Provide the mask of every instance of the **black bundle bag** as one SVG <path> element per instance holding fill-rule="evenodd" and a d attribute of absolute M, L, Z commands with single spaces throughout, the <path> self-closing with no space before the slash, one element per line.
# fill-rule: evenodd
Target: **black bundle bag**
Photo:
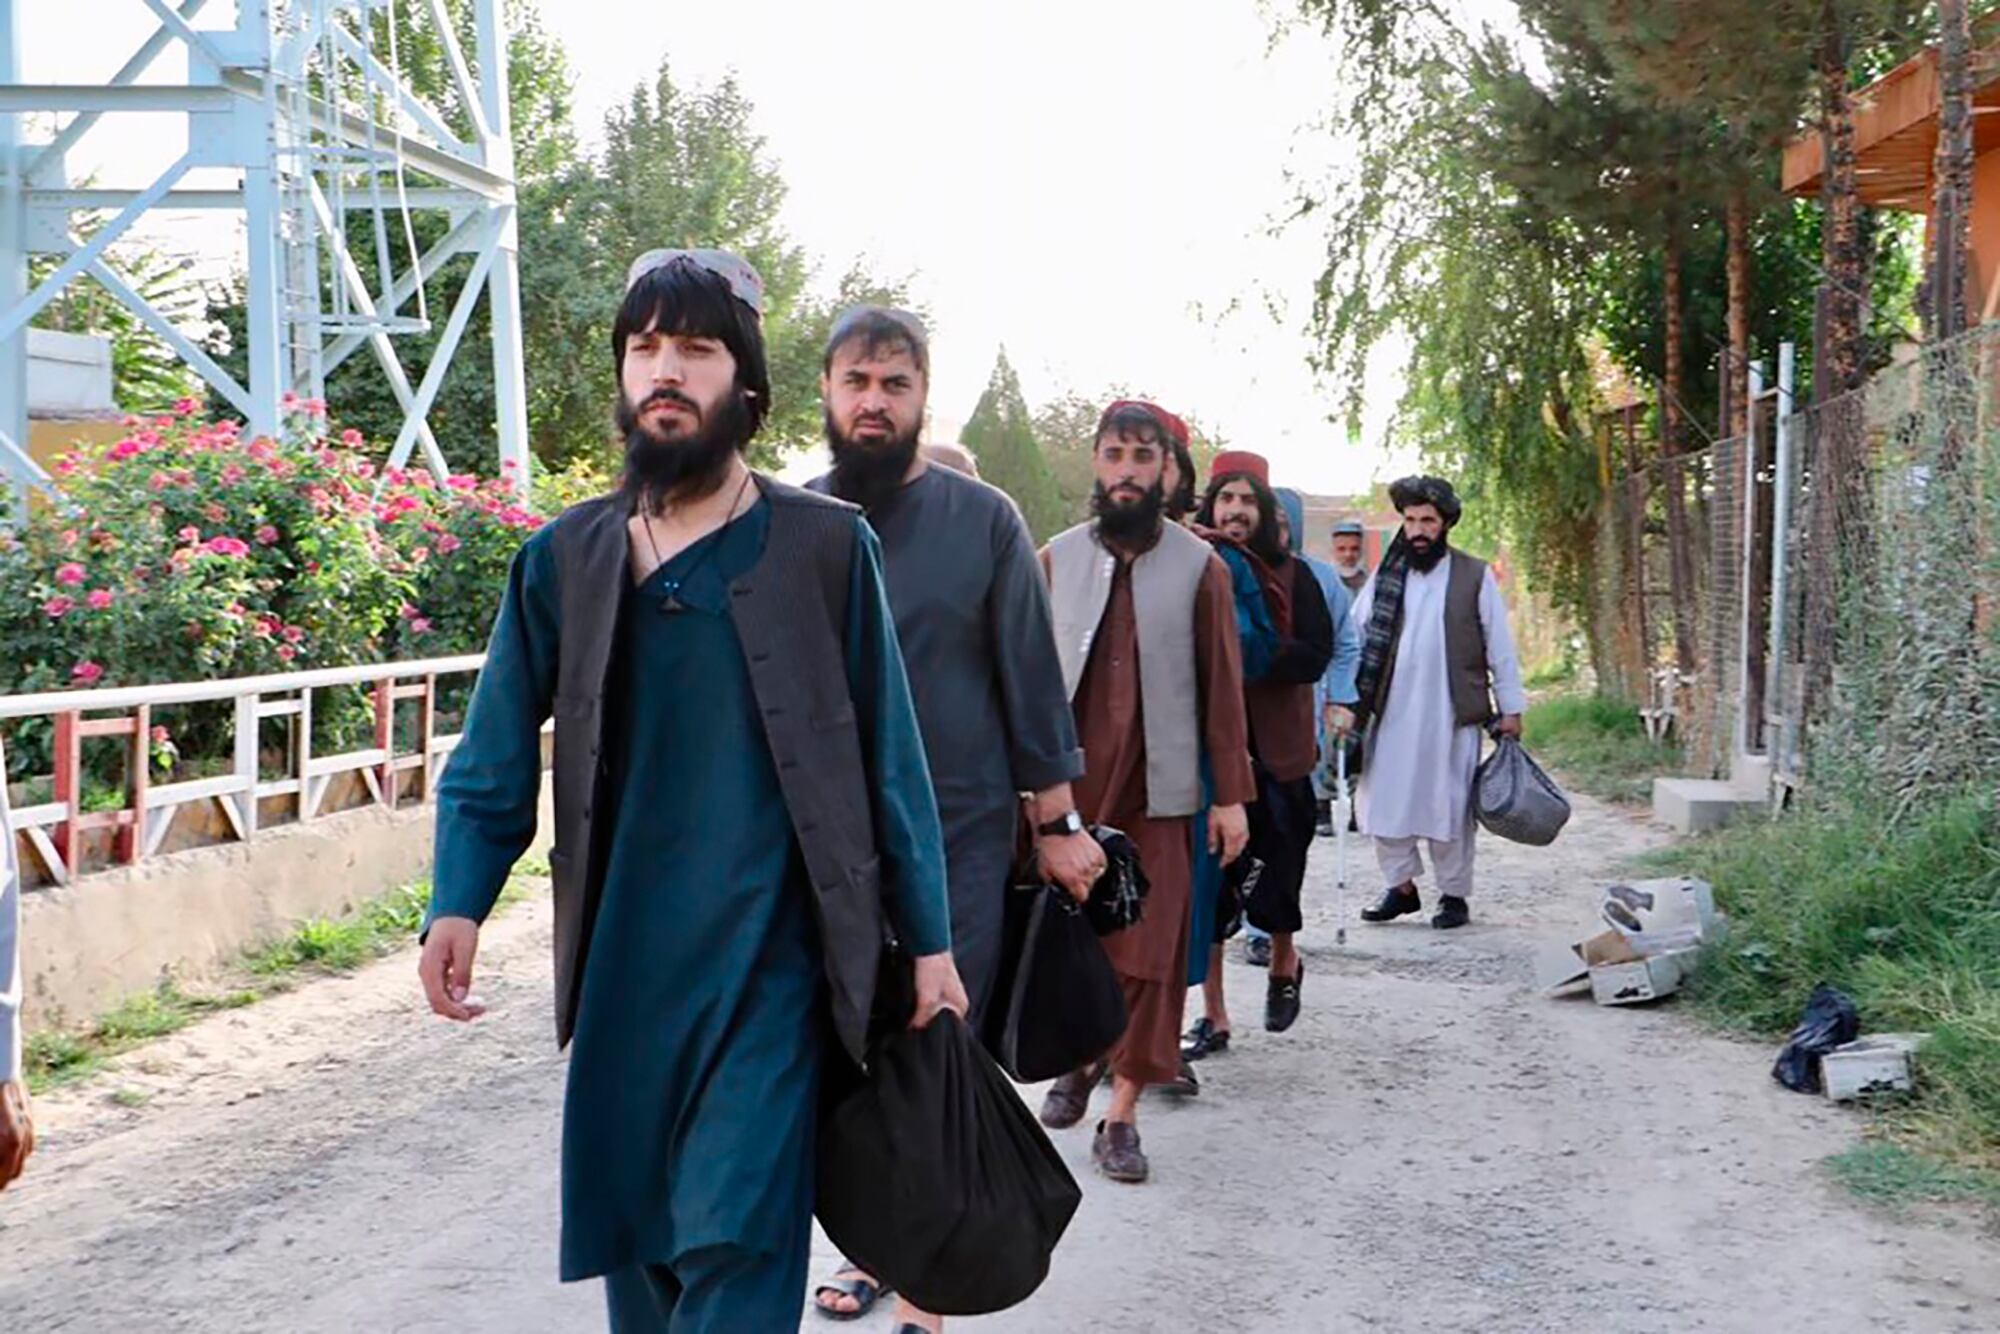
<path fill-rule="evenodd" d="M 1816 1094 L 1824 1091 L 1819 1059 L 1837 1047 L 1857 1039 L 1860 1031 L 1860 1018 L 1854 1000 L 1830 985 L 1821 984 L 1812 992 L 1801 1015 L 1801 1019 L 1782 1048 L 1772 1070 L 1773 1078 L 1793 1091 Z"/>
<path fill-rule="evenodd" d="M 1123 991 L 1087 911 L 1066 892 L 1049 884 L 1014 885 L 1007 894 L 1001 961 L 986 1026 L 989 1049 L 1006 1072 L 1019 1082 L 1033 1083 L 1086 1067 L 1107 1052 L 1122 1037 L 1129 1019 Z"/>
<path fill-rule="evenodd" d="M 1135 926 L 1142 920 L 1145 902 L 1150 890 L 1150 883 L 1144 872 L 1136 843 L 1122 831 L 1108 826 L 1094 825 L 1088 830 L 1106 856 L 1106 867 L 1093 886 L 1084 905 L 1085 913 L 1098 935 L 1106 935 Z"/>
<path fill-rule="evenodd" d="M 1081 1200 L 1079 1186 L 1020 1097 L 955 1014 L 946 1012 L 921 1031 L 888 1034 L 874 1045 L 870 1069 L 822 1112 L 818 1146 L 816 1214 L 828 1237 L 847 1258 L 922 1309 L 943 1316 L 973 1316 L 1005 1310 L 1030 1296 L 1045 1279 L 1052 1254 Z"/>

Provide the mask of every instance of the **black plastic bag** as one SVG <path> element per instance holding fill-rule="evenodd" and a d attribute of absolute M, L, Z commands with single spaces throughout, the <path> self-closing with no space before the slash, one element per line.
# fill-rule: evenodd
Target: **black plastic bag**
<path fill-rule="evenodd" d="M 1494 835 L 1531 846 L 1551 844 L 1571 816 L 1571 805 L 1557 784 L 1532 759 L 1518 740 L 1507 736 L 1497 736 L 1494 750 L 1479 764 L 1474 777 L 1474 809 L 1479 824 Z"/>
<path fill-rule="evenodd" d="M 1086 1067 L 1107 1052 L 1123 1035 L 1129 1018 L 1122 988 L 1086 909 L 1056 886 L 1015 886 L 1008 891 L 1000 969 L 987 1024 L 988 1046 L 1000 1064 L 1017 1082 L 1033 1083 Z"/>
<path fill-rule="evenodd" d="M 1820 1093 L 1823 1089 L 1819 1058 L 1836 1047 L 1855 1040 L 1861 1030 L 1858 1010 L 1851 998 L 1833 987 L 1822 984 L 1809 997 L 1800 1021 L 1781 1050 L 1772 1070 L 1773 1078 L 1788 1088 L 1801 1093 Z"/>
<path fill-rule="evenodd" d="M 921 1031 L 890 1035 L 874 1048 L 869 1071 L 822 1113 L 818 1142 L 816 1213 L 830 1240 L 848 1259 L 924 1310 L 941 1315 L 968 1316 L 998 1312 L 1029 1297 L 1046 1277 L 1051 1256 L 1081 1200 L 1078 1185 L 1019 1095 L 954 1014 L 946 1012 Z"/>

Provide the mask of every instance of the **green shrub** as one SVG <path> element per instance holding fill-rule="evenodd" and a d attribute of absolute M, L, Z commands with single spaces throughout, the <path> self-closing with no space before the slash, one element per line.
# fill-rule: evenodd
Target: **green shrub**
<path fill-rule="evenodd" d="M 1558 771 L 1559 777 L 1602 799 L 1630 803 L 1648 800 L 1653 777 L 1676 770 L 1680 759 L 1672 744 L 1656 744 L 1647 737 L 1636 709 L 1598 695 L 1564 694 L 1533 704 L 1524 720 L 1524 743 L 1541 763 Z"/>

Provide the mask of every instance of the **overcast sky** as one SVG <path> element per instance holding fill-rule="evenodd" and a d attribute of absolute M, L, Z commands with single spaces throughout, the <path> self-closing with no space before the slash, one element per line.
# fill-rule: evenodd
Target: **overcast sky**
<path fill-rule="evenodd" d="M 1309 372 L 1304 325 L 1321 239 L 1305 228 L 1269 235 L 1286 202 L 1285 167 L 1338 171 L 1342 151 L 1308 130 L 1337 76 L 1329 46 L 1310 33 L 1273 43 L 1271 12 L 1253 0 L 1019 0 L 1003 5 L 927 0 L 844 6 L 781 0 L 641 7 L 618 0 L 565 0 L 539 6 L 576 73 L 579 128 L 595 140 L 604 111 L 670 57 L 677 80 L 706 84 L 734 72 L 790 188 L 783 222 L 819 261 L 827 285 L 857 257 L 877 274 L 905 276 L 935 320 L 933 416 L 947 435 L 970 414 L 1000 346 L 1008 348 L 1032 405 L 1071 389 L 1093 396 L 1116 384 L 1149 394 L 1272 458 L 1277 479 L 1314 491 L 1353 490 L 1398 466 L 1379 443 L 1396 390 L 1396 349 L 1378 357 L 1362 443 L 1328 420 L 1338 395 Z M 23 6 L 23 78 L 51 82 L 104 80 L 152 27 L 142 0 L 72 0 Z M 95 171 L 104 185 L 144 183 L 180 151 L 179 119 L 128 117 L 114 139 L 97 132 L 70 159 L 73 177 Z M 225 257 L 231 240 L 211 226 L 167 234 Z M 184 68 L 177 53 L 159 61 L 155 77 L 178 78 Z M 215 0 L 202 26 L 220 24 L 234 6 Z"/>

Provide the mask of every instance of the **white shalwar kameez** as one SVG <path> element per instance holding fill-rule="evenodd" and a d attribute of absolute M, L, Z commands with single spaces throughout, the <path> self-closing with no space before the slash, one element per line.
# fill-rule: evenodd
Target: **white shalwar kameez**
<path fill-rule="evenodd" d="M 1449 553 L 1431 571 L 1407 570 L 1402 623 L 1386 707 L 1370 723 L 1356 805 L 1360 830 L 1373 839 L 1386 889 L 1414 882 L 1422 870 L 1417 841 L 1428 841 L 1436 889 L 1445 896 L 1468 897 L 1472 888 L 1474 824 L 1471 797 L 1474 774 L 1482 753 L 1484 734 L 1480 725 L 1457 726 L 1450 696 L 1444 616 L 1451 563 L 1459 557 Z M 1490 567 L 1484 574 L 1478 605 L 1496 708 L 1502 715 L 1524 713 L 1526 698 L 1504 602 Z M 1365 640 L 1376 587 L 1372 580 L 1357 599 L 1351 613 L 1357 633 Z"/>

